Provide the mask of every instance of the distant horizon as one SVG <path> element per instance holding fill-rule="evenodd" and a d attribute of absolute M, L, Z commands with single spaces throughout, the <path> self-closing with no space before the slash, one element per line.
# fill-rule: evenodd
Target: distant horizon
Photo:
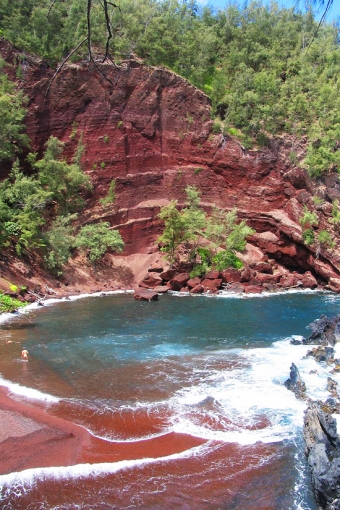
<path fill-rule="evenodd" d="M 226 0 L 197 0 L 199 5 L 204 6 L 211 6 L 217 9 L 224 9 L 228 4 L 233 2 Z M 328 13 L 325 20 L 326 22 L 330 23 L 337 20 L 340 16 L 340 2 L 334 0 L 333 4 Z M 282 7 L 290 8 L 295 6 L 303 11 L 305 9 L 304 4 L 304 0 L 277 0 L 277 3 Z M 321 17 L 324 11 L 326 3 L 324 5 L 318 8 L 316 6 L 314 11 L 317 19 Z M 242 6 L 243 0 L 240 0 L 239 2 Z"/>

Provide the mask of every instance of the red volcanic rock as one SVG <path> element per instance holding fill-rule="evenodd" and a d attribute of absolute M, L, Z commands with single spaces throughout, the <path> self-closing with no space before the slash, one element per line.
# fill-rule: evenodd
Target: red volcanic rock
<path fill-rule="evenodd" d="M 153 291 L 159 293 L 157 294 L 162 294 L 168 292 L 169 288 L 167 285 L 162 285 L 154 287 Z"/>
<path fill-rule="evenodd" d="M 237 282 L 229 284 L 226 290 L 230 292 L 237 293 L 243 293 L 245 288 L 245 286 L 240 283 Z"/>
<path fill-rule="evenodd" d="M 303 246 L 299 221 L 305 203 L 315 194 L 314 184 L 302 168 L 289 169 L 285 140 L 272 141 L 271 148 L 250 151 L 243 148 L 235 139 L 212 134 L 211 101 L 207 96 L 176 74 L 163 68 L 150 67 L 132 60 L 115 65 L 108 62 L 97 64 L 110 81 L 86 62 L 64 65 L 51 83 L 56 70 L 39 67 L 39 62 L 32 59 L 21 83 L 24 93 L 30 98 L 26 123 L 32 149 L 41 155 L 48 138 L 53 135 L 65 143 L 65 158 L 70 162 L 81 138 L 85 148 L 82 158 L 82 167 L 91 180 L 94 192 L 86 197 L 86 208 L 79 218 L 80 226 L 92 221 L 107 221 L 120 232 L 125 243 L 123 258 L 128 266 L 127 256 L 139 254 L 152 254 L 158 247 L 157 241 L 165 226 L 159 218 L 160 209 L 175 198 L 182 207 L 186 199 L 185 188 L 190 184 L 200 189 L 203 207 L 210 211 L 212 204 L 228 210 L 237 207 L 240 213 L 240 219 L 244 219 L 258 232 L 249 238 L 246 253 L 239 256 L 247 265 L 241 273 L 230 270 L 221 274 L 224 283 L 249 282 L 254 275 L 247 264 L 260 262 L 264 255 L 274 256 L 283 266 L 297 268 L 301 272 L 312 271 L 327 281 L 331 278 L 340 279 L 338 255 L 335 250 L 322 250 L 322 263 L 309 256 L 314 249 Z M 0 43 L 0 51 L 7 64 L 3 69 L 14 78 L 16 71 L 16 53 L 3 39 Z M 164 282 L 174 279 L 176 272 L 170 269 L 165 271 L 154 257 L 155 265 L 149 267 L 149 273 L 158 273 Z M 113 178 L 117 184 L 115 204 L 105 207 L 100 206 L 100 199 L 105 197 Z M 337 198 L 337 174 L 327 177 L 325 195 Z M 135 273 L 127 281 L 127 271 L 121 271 L 121 285 L 130 287 L 141 278 Z M 324 225 L 331 211 L 329 203 L 326 209 L 319 208 L 320 226 Z M 258 274 L 271 274 L 269 268 L 262 268 Z M 188 282 L 177 282 L 176 290 L 183 288 Z M 95 274 L 91 283 L 85 283 L 93 287 L 97 285 Z M 4 166 L 0 171 L 1 178 L 7 177 Z M 36 279 L 43 281 L 42 275 L 34 275 Z M 285 278 L 282 287 L 290 286 Z M 69 288 L 77 285 L 70 279 Z M 147 272 L 146 265 L 138 275 Z"/>
<path fill-rule="evenodd" d="M 244 290 L 245 293 L 254 293 L 259 294 L 257 293 L 262 293 L 263 290 L 261 286 L 257 285 L 245 285 Z"/>
<path fill-rule="evenodd" d="M 340 279 L 338 278 L 330 278 L 329 281 L 329 288 L 334 292 L 340 293 Z"/>
<path fill-rule="evenodd" d="M 204 288 L 202 284 L 199 284 L 197 285 L 189 291 L 191 294 L 195 294 L 202 293 L 204 292 Z"/>
<path fill-rule="evenodd" d="M 220 272 L 216 270 L 212 270 L 207 273 L 206 274 L 204 278 L 206 279 L 210 279 L 214 280 L 219 278 L 220 276 Z"/>
<path fill-rule="evenodd" d="M 253 273 L 250 268 L 249 266 L 243 266 L 245 267 L 241 270 L 240 281 L 241 282 L 249 282 L 253 275 Z"/>
<path fill-rule="evenodd" d="M 262 273 L 258 273 L 256 274 L 256 278 L 261 284 L 268 283 L 273 284 L 277 283 L 280 278 L 281 278 L 281 274 L 272 274 Z"/>
<path fill-rule="evenodd" d="M 287 288 L 293 287 L 296 285 L 297 281 L 297 279 L 295 275 L 291 274 L 287 274 L 285 275 L 284 275 L 280 278 L 279 283 L 282 286 L 280 287 Z"/>
<path fill-rule="evenodd" d="M 190 290 L 201 283 L 201 279 L 199 277 L 195 277 L 190 279 L 187 281 L 187 288 L 188 286 Z"/>
<path fill-rule="evenodd" d="M 317 287 L 317 281 L 313 275 L 309 272 L 306 272 L 302 277 L 302 286 L 305 288 L 312 288 L 312 289 Z"/>
<path fill-rule="evenodd" d="M 168 281 L 172 280 L 175 276 L 176 274 L 176 270 L 174 269 L 170 269 L 160 274 L 160 276 L 164 281 Z"/>
<path fill-rule="evenodd" d="M 187 283 L 190 278 L 189 274 L 187 273 L 180 273 L 173 278 L 170 283 L 171 285 L 172 290 L 176 291 L 180 291 Z"/>
<path fill-rule="evenodd" d="M 158 293 L 154 291 L 146 289 L 142 289 L 135 291 L 134 298 L 135 300 L 148 301 L 157 301 L 158 299 Z"/>
<path fill-rule="evenodd" d="M 222 279 L 204 279 L 201 283 L 203 287 L 205 292 L 217 292 L 221 286 L 222 282 Z"/>
<path fill-rule="evenodd" d="M 260 273 L 273 274 L 273 268 L 271 264 L 267 262 L 259 262 L 253 266 L 253 269 L 259 272 Z"/>
<path fill-rule="evenodd" d="M 297 199 L 299 203 L 303 204 L 307 204 L 311 199 L 312 198 L 310 194 L 304 189 L 302 189 L 298 191 L 296 195 L 296 199 Z"/>
<path fill-rule="evenodd" d="M 189 288 L 186 286 L 184 287 L 182 287 L 180 291 L 182 293 L 187 293 L 189 292 Z"/>
<path fill-rule="evenodd" d="M 239 282 L 241 277 L 241 272 L 238 270 L 234 268 L 230 268 L 223 270 L 221 273 L 221 275 L 223 283 L 226 283 Z"/>
<path fill-rule="evenodd" d="M 163 280 L 159 276 L 155 276 L 150 274 L 148 274 L 139 284 L 140 287 L 147 288 L 153 288 L 157 286 L 161 285 Z"/>

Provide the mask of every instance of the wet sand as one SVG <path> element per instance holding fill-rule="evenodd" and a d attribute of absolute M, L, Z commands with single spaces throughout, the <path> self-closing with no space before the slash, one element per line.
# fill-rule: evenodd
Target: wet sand
<path fill-rule="evenodd" d="M 29 468 L 66 466 L 84 463 L 115 462 L 122 460 L 150 457 L 160 457 L 181 452 L 204 443 L 206 441 L 184 434 L 169 433 L 148 440 L 132 442 L 112 442 L 92 436 L 87 430 L 69 421 L 51 414 L 37 403 L 36 405 L 31 401 L 24 401 L 10 396 L 9 392 L 4 387 L 0 387 L 0 417 L 1 423 L 0 446 L 0 474 L 5 474 L 21 471 Z"/>
<path fill-rule="evenodd" d="M 81 460 L 82 450 L 89 444 L 91 437 L 84 429 L 72 423 L 50 415 L 42 408 L 31 403 L 11 398 L 6 388 L 0 386 L 0 418 L 1 422 L 0 443 L 0 474 L 5 474 L 30 468 L 76 464 Z"/>

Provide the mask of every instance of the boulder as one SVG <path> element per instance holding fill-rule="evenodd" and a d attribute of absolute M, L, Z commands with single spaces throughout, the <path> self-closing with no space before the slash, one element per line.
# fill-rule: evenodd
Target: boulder
<path fill-rule="evenodd" d="M 227 288 L 227 289 L 229 292 L 238 293 L 243 293 L 245 288 L 241 283 L 237 282 L 233 283 L 231 283 Z"/>
<path fill-rule="evenodd" d="M 279 283 L 282 286 L 280 287 L 287 288 L 293 287 L 296 285 L 297 281 L 295 275 L 291 274 L 285 274 L 280 278 Z"/>
<path fill-rule="evenodd" d="M 253 269 L 260 273 L 273 274 L 273 268 L 271 264 L 267 262 L 262 261 L 255 264 L 254 263 Z"/>
<path fill-rule="evenodd" d="M 217 293 L 222 284 L 222 279 L 204 279 L 201 283 L 203 287 L 205 292 L 210 292 Z"/>
<path fill-rule="evenodd" d="M 170 283 L 172 290 L 176 291 L 180 291 L 182 288 L 182 287 L 186 286 L 188 281 L 189 281 L 190 277 L 188 273 L 182 273 L 178 274 L 172 279 Z"/>
<path fill-rule="evenodd" d="M 169 288 L 167 285 L 161 285 L 154 287 L 153 291 L 159 293 L 157 294 L 162 294 L 168 292 Z"/>
<path fill-rule="evenodd" d="M 316 288 L 318 284 L 316 279 L 315 278 L 311 273 L 312 272 L 307 271 L 302 277 L 302 280 L 301 278 L 303 288 Z"/>
<path fill-rule="evenodd" d="M 330 346 L 317 346 L 317 347 L 307 352 L 307 356 L 309 356 L 314 357 L 317 362 L 325 362 L 328 364 L 332 361 L 334 360 L 334 356 L 335 352 L 334 348 Z"/>
<path fill-rule="evenodd" d="M 307 398 L 306 395 L 306 386 L 304 382 L 302 380 L 300 376 L 299 371 L 295 364 L 293 362 L 290 368 L 290 377 L 284 383 L 287 389 L 293 391 L 297 399 L 304 400 Z"/>
<path fill-rule="evenodd" d="M 169 281 L 173 279 L 174 278 L 176 274 L 176 270 L 174 269 L 168 269 L 160 274 L 160 278 L 165 281 Z"/>
<path fill-rule="evenodd" d="M 219 279 L 220 277 L 220 272 L 216 270 L 212 270 L 205 274 L 205 279 L 213 279 L 211 280 Z"/>
<path fill-rule="evenodd" d="M 246 284 L 244 287 L 244 292 L 247 293 L 255 293 L 257 294 L 262 293 L 262 289 L 263 290 L 261 286 L 257 285 Z"/>
<path fill-rule="evenodd" d="M 158 299 L 158 293 L 152 290 L 148 289 L 138 289 L 140 290 L 136 290 L 134 294 L 134 298 L 135 300 L 146 301 L 157 301 Z"/>
<path fill-rule="evenodd" d="M 190 279 L 187 281 L 187 288 L 188 286 L 190 290 L 201 283 L 201 279 L 199 277 L 195 277 Z"/>
<path fill-rule="evenodd" d="M 338 278 L 329 278 L 329 282 L 328 284 L 330 289 L 334 292 L 339 293 L 340 291 L 340 279 Z"/>
<path fill-rule="evenodd" d="M 202 293 L 204 292 L 204 288 L 202 284 L 199 283 L 199 284 L 192 288 L 189 292 L 192 294 L 197 294 Z"/>
<path fill-rule="evenodd" d="M 336 342 L 340 340 L 340 314 L 331 319 L 324 315 L 323 315 L 312 323 L 307 327 L 312 330 L 311 334 L 308 338 L 304 340 L 303 344 L 313 344 L 330 345 L 334 346 Z"/>
<path fill-rule="evenodd" d="M 139 283 L 139 287 L 148 288 L 154 288 L 154 287 L 162 285 L 163 280 L 159 276 L 153 275 L 150 272 L 149 274 L 145 276 L 143 280 Z"/>
<path fill-rule="evenodd" d="M 234 268 L 229 268 L 227 269 L 226 269 L 221 272 L 221 276 L 223 283 L 227 283 L 240 282 L 241 274 L 242 273 L 238 270 Z"/>
<path fill-rule="evenodd" d="M 250 282 L 248 281 L 252 278 L 253 274 L 249 266 L 246 265 L 241 271 L 240 280 L 240 282 Z"/>
<path fill-rule="evenodd" d="M 281 276 L 280 274 L 259 273 L 256 274 L 256 275 L 256 280 L 261 283 L 259 284 L 269 283 L 273 284 L 277 283 Z"/>

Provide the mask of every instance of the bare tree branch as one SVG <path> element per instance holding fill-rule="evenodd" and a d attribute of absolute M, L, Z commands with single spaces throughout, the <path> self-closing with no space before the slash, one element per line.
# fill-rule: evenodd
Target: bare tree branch
<path fill-rule="evenodd" d="M 50 13 L 53 8 L 53 7 L 57 0 L 52 0 L 52 2 L 49 8 L 47 16 L 49 17 Z"/>
<path fill-rule="evenodd" d="M 57 75 L 65 64 L 69 59 L 79 48 L 88 38 L 89 37 L 86 37 L 72 50 L 62 62 L 57 69 L 50 82 L 46 92 L 45 95 L 46 96 L 47 96 L 52 85 Z"/>

